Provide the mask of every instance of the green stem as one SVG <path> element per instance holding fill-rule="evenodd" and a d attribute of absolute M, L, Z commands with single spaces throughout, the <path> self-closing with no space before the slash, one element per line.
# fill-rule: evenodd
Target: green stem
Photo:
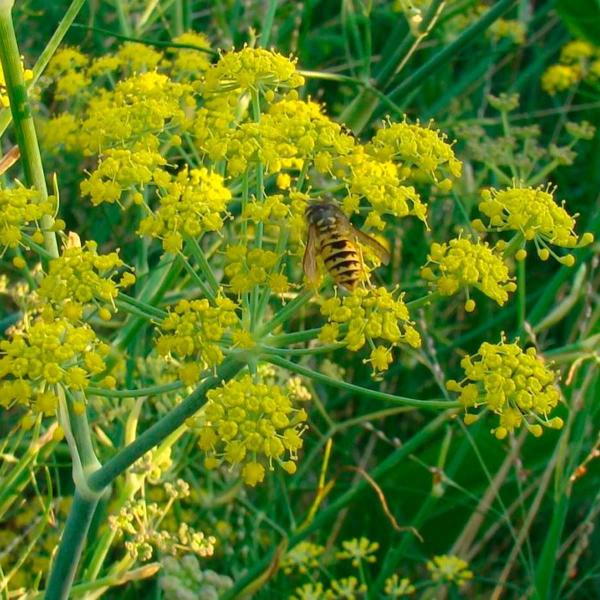
<path fill-rule="evenodd" d="M 334 379 L 328 376 L 298 364 L 294 363 L 274 354 L 264 353 L 260 357 L 272 364 L 307 377 L 313 380 L 335 387 L 353 392 L 364 396 L 396 403 L 401 405 L 430 410 L 443 410 L 460 407 L 461 405 L 458 401 L 450 402 L 443 400 L 420 400 L 386 393 L 366 388 L 340 380 Z"/>
<path fill-rule="evenodd" d="M 44 71 L 48 63 L 56 51 L 83 5 L 86 0 L 74 0 L 65 13 L 54 33 L 44 49 L 39 56 L 32 70 L 33 76 L 31 80 L 26 83 L 29 90 L 38 80 Z M 2 135 L 10 123 L 11 117 L 10 110 L 0 112 L 0 136 Z"/>
<path fill-rule="evenodd" d="M 45 600 L 66 600 L 69 596 L 71 588 L 85 541 L 98 501 L 98 497 L 86 499 L 76 490 L 74 498 L 61 539 L 57 555 L 53 563 L 50 577 L 45 594 Z"/>
<path fill-rule="evenodd" d="M 260 47 L 267 48 L 270 40 L 274 19 L 275 14 L 277 9 L 278 0 L 269 0 L 268 4 L 268 8 L 265 14 L 261 29 L 260 38 Z"/>
<path fill-rule="evenodd" d="M 259 316 L 258 312 L 259 308 L 259 288 L 256 284 L 251 290 L 250 303 L 250 330 L 254 331 L 258 323 Z M 264 194 L 264 171 L 262 163 L 259 161 L 256 166 L 256 202 L 263 202 Z M 260 119 L 260 100 L 258 90 L 252 90 L 251 95 L 251 103 L 253 119 L 257 123 Z M 260 220 L 256 225 L 255 242 L 257 248 L 262 248 L 263 244 L 264 223 Z"/>
<path fill-rule="evenodd" d="M 206 393 L 211 389 L 235 376 L 244 366 L 243 359 L 237 356 L 229 356 L 219 367 L 216 374 L 204 380 L 192 394 L 128 445 L 122 449 L 89 477 L 89 485 L 92 490 L 100 491 L 110 484 L 113 480 L 146 453 L 179 427 L 203 405 Z"/>
<path fill-rule="evenodd" d="M 219 283 L 210 266 L 202 249 L 195 238 L 187 238 L 188 246 L 189 251 L 195 259 L 209 286 L 212 291 L 214 296 L 216 296 L 219 290 Z"/>
<path fill-rule="evenodd" d="M 526 317 L 526 279 L 525 260 L 517 261 L 517 310 L 518 332 L 518 336 L 523 334 Z"/>
<path fill-rule="evenodd" d="M 416 299 L 412 301 L 406 302 L 406 305 L 409 309 L 414 310 L 430 304 L 433 301 L 441 298 L 441 294 L 438 292 L 432 292 L 423 297 Z"/>
<path fill-rule="evenodd" d="M 260 350 L 270 354 L 274 354 L 280 356 L 299 356 L 319 354 L 331 352 L 345 347 L 345 344 L 340 343 L 312 347 L 292 349 L 288 348 L 280 348 L 261 345 Z"/>
<path fill-rule="evenodd" d="M 424 19 L 419 28 L 419 32 L 415 39 L 403 53 L 402 58 L 394 70 L 394 77 L 398 75 L 404 68 L 423 40 L 429 35 L 439 18 L 447 0 L 433 0 Z M 386 81 L 384 90 L 392 81 Z M 410 39 L 408 37 L 404 40 L 408 42 Z"/>
<path fill-rule="evenodd" d="M 178 43 L 170 41 L 161 41 L 120 34 L 114 31 L 96 27 L 92 27 L 78 23 L 74 23 L 72 28 L 77 28 L 84 29 L 88 31 L 95 32 L 121 40 L 136 42 L 149 46 L 161 48 L 176 49 L 186 49 L 195 50 L 216 57 L 219 55 L 218 51 L 211 48 L 197 46 L 192 44 Z"/>
<path fill-rule="evenodd" d="M 35 127 L 24 80 L 22 64 L 11 15 L 13 3 L 11 0 L 0 0 L 0 59 L 4 75 L 17 141 L 20 151 L 26 184 L 34 188 L 40 193 L 40 202 L 45 202 L 48 197 L 48 193 Z M 58 249 L 55 233 L 49 229 L 53 226 L 53 218 L 49 215 L 44 215 L 41 220 L 41 224 L 44 231 L 44 244 L 47 251 L 54 257 L 58 256 Z"/>
<path fill-rule="evenodd" d="M 168 313 L 161 309 L 122 293 L 119 293 L 115 303 L 118 308 L 135 315 L 143 317 L 149 320 L 156 318 L 162 320 L 167 317 Z M 135 309 L 132 312 L 131 308 Z"/>
<path fill-rule="evenodd" d="M 36 243 L 25 233 L 21 232 L 22 240 L 29 249 L 35 252 L 42 258 L 48 260 L 55 257 L 47 251 L 44 247 Z"/>
<path fill-rule="evenodd" d="M 523 246 L 525 239 L 522 233 L 519 232 L 513 236 L 504 249 L 502 254 L 506 257 L 509 257 L 515 254 L 517 250 L 518 250 Z"/>
<path fill-rule="evenodd" d="M 277 346 L 284 346 L 309 341 L 317 338 L 322 328 L 315 328 L 313 329 L 299 331 L 291 333 L 278 335 L 274 336 L 270 336 L 265 339 L 269 344 Z"/>
<path fill-rule="evenodd" d="M 297 296 L 280 310 L 275 316 L 258 331 L 258 336 L 263 337 L 275 330 L 278 327 L 287 321 L 305 304 L 310 300 L 313 295 L 312 290 L 306 290 Z"/>
<path fill-rule="evenodd" d="M 86 394 L 103 397 L 122 398 L 132 398 L 148 396 L 154 396 L 179 390 L 186 386 L 181 381 L 176 381 L 170 383 L 152 386 L 136 389 L 126 389 L 114 390 L 89 386 L 86 390 Z"/>

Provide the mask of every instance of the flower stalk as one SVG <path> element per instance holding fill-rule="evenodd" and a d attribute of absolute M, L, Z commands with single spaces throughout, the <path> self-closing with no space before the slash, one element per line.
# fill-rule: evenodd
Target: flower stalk
<path fill-rule="evenodd" d="M 3 0 L 0 4 L 0 59 L 5 79 L 17 141 L 20 151 L 26 183 L 37 190 L 40 195 L 40 202 L 45 202 L 48 198 L 48 192 L 33 118 L 27 92 L 20 55 L 12 19 L 12 0 Z M 44 215 L 41 220 L 42 229 L 44 234 L 44 245 L 47 251 L 54 257 L 58 256 L 58 247 L 55 234 L 51 229 L 54 221 L 50 215 Z"/>

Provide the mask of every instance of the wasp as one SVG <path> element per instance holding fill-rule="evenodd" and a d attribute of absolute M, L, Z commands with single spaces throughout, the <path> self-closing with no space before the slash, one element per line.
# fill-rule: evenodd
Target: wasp
<path fill-rule="evenodd" d="M 331 202 L 315 202 L 308 206 L 305 213 L 308 224 L 308 234 L 306 247 L 303 260 L 303 268 L 309 283 L 314 284 L 317 279 L 317 257 L 321 256 L 328 271 L 335 283 L 352 292 L 360 281 L 368 280 L 368 274 L 362 258 L 361 245 L 368 247 L 383 264 L 388 264 L 390 256 L 386 248 L 374 239 L 353 226 L 341 210 Z"/>

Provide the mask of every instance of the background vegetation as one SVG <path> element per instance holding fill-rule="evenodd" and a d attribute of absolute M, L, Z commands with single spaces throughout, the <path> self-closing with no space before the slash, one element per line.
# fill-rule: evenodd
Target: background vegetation
<path fill-rule="evenodd" d="M 11 13 L 25 69 L 34 68 L 30 91 L 48 186 L 60 195 L 59 230 L 77 232 L 82 241 L 95 240 L 101 254 L 120 249 L 120 258 L 135 269 L 137 284 L 119 295 L 116 315 L 87 314 L 88 321 L 112 350 L 104 359 L 115 389 L 95 378 L 84 398 L 67 397 L 73 430 L 86 413 L 96 455 L 103 464 L 166 415 L 196 387 L 183 388 L 154 351 L 157 325 L 177 300 L 202 297 L 210 282 L 202 263 L 204 251 L 227 296 L 234 300 L 222 255 L 240 223 L 243 180 L 228 172 L 230 156 L 218 163 L 199 156 L 192 140 L 167 145 L 173 121 L 162 127 L 159 152 L 168 157 L 170 174 L 204 163 L 223 175 L 234 199 L 222 236 L 208 230 L 196 252 L 185 246 L 189 263 L 164 275 L 166 241 L 137 235 L 142 216 L 129 188 L 118 202 L 93 203 L 83 184 L 98 165 L 98 154 L 68 141 L 79 132 L 54 120 L 63 113 L 104 120 L 102 94 L 136 72 L 133 61 L 151 49 L 172 62 L 183 49 L 172 42 L 190 30 L 205 35 L 207 47 L 186 50 L 214 65 L 222 52 L 260 46 L 294 58 L 305 81 L 298 96 L 324 104 L 324 113 L 366 145 L 385 121 L 419 123 L 444 133 L 463 169 L 453 186 L 418 180 L 415 185 L 428 205 L 427 227 L 418 218 L 390 218 L 379 239 L 391 246 L 391 264 L 373 271 L 374 285 L 401 289 L 422 342 L 420 349 L 401 344 L 388 369 L 374 377 L 368 354 L 301 336 L 287 338 L 289 351 L 248 367 L 251 373 L 297 397 L 311 396 L 296 473 L 268 469 L 263 482 L 249 487 L 236 469 L 206 465 L 196 422 L 179 429 L 121 475 L 81 513 L 77 525 L 90 528 L 77 567 L 76 541 L 70 540 L 63 568 L 77 568 L 71 597 L 151 598 L 278 598 L 489 597 L 600 598 L 597 515 L 600 505 L 598 383 L 598 247 L 591 242 L 569 251 L 576 260 L 541 260 L 531 242 L 524 261 L 506 260 L 518 288 L 503 304 L 475 291 L 476 310 L 466 310 L 464 294 L 428 297 L 434 290 L 421 273 L 433 243 L 473 234 L 482 189 L 542 185 L 577 218 L 576 234 L 599 232 L 600 135 L 589 126 L 600 123 L 600 70 L 593 72 L 600 50 L 600 3 L 593 1 L 477 0 L 388 1 L 265 1 L 125 0 L 51 3 L 19 1 Z M 65 417 L 6 401 L 0 443 L 0 592 L 3 598 L 37 598 L 45 589 L 75 491 Z M 534 348 L 560 375 L 560 403 L 551 416 L 564 420 L 563 429 L 546 428 L 539 438 L 522 426 L 505 436 L 489 434 L 499 423 L 492 410 L 467 426 L 448 380 L 464 378 L 461 358 L 476 354 L 482 343 L 499 344 L 502 335 Z M 30 231 L 21 246 L 3 252 L 1 324 L 5 339 L 12 339 L 10 327 L 27 315 L 49 257 Z M 259 327 L 301 298 L 304 303 L 279 335 L 323 327 L 318 301 L 334 295 L 330 282 L 309 300 L 302 285 L 301 240 L 286 274 L 292 285 L 273 299 Z M 90 60 L 117 55 L 125 63 L 104 80 L 76 80 L 74 63 L 57 62 L 65 48 L 76 48 Z M 175 82 L 189 84 L 198 107 L 207 101 L 203 72 L 194 75 L 163 63 L 139 70 L 166 72 Z M 20 161 L 3 174 L 3 190 L 30 182 L 23 146 Z M 6 155 L 18 140 L 6 100 L 0 119 L 5 129 L 1 148 Z M 575 39 L 586 43 L 591 55 L 566 59 L 562 49 Z M 287 186 L 265 171 L 267 193 L 274 194 Z M 250 186 L 260 185 L 254 167 L 248 167 Z M 220 383 L 203 371 L 205 389 Z M 126 58 L 123 43 L 141 43 Z M 315 174 L 312 190 L 329 189 Z M 364 208 L 351 220 L 361 226 L 367 213 Z M 67 597 L 58 583 L 48 597 Z M 151 389 L 137 398 L 120 390 Z M 380 394 L 334 383 L 341 380 Z M 503 236 L 489 232 L 490 244 Z M 0 34 L 7 55 L 5 26 Z M 411 400 L 434 400 L 430 407 Z"/>

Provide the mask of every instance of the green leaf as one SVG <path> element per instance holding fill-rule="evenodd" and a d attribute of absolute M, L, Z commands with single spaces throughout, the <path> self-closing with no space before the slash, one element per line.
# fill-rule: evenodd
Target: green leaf
<path fill-rule="evenodd" d="M 595 45 L 600 45 L 600 0 L 558 0 L 556 7 L 557 12 L 566 26 L 574 37 L 581 38 L 586 40 Z"/>

